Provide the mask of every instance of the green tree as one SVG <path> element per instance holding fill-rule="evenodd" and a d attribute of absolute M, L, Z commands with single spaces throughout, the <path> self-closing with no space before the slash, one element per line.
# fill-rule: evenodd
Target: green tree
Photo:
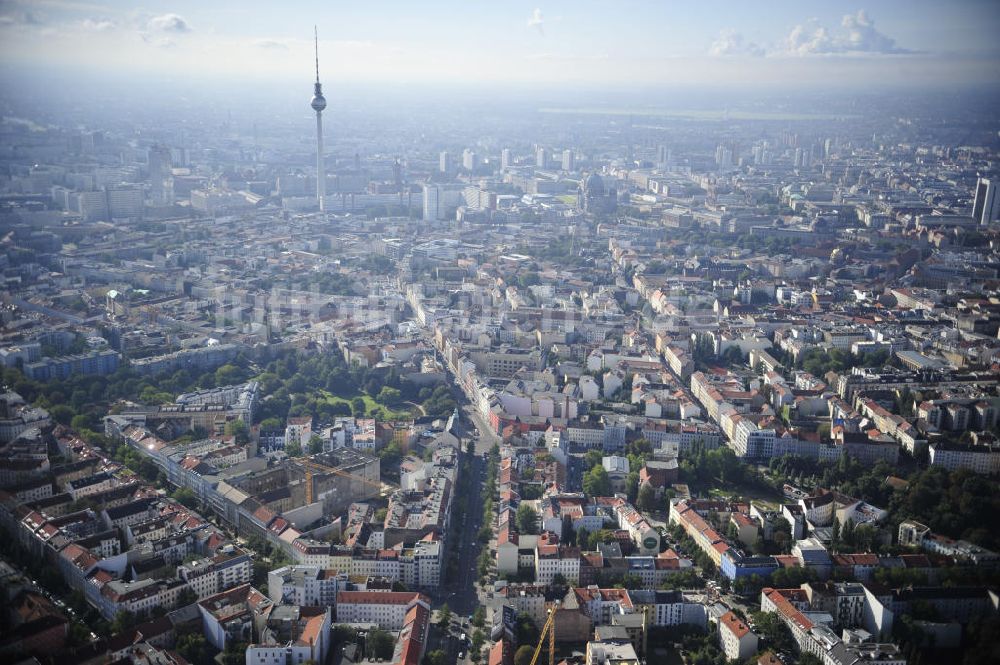
<path fill-rule="evenodd" d="M 299 442 L 294 440 L 285 444 L 285 453 L 290 457 L 301 457 L 303 454 L 303 450 Z"/>
<path fill-rule="evenodd" d="M 448 662 L 446 653 L 439 649 L 430 651 L 426 654 L 424 659 L 425 665 L 447 665 Z"/>
<path fill-rule="evenodd" d="M 855 545 L 855 525 L 853 519 L 848 518 L 842 528 L 840 536 L 845 546 L 852 549 Z"/>
<path fill-rule="evenodd" d="M 584 475 L 583 484 L 584 491 L 589 497 L 608 496 L 611 494 L 611 485 L 608 473 L 603 466 L 595 466 Z"/>
<path fill-rule="evenodd" d="M 530 665 L 534 652 L 535 646 L 524 644 L 518 648 L 514 655 L 513 662 L 514 665 Z"/>
<path fill-rule="evenodd" d="M 111 626 L 111 632 L 114 634 L 119 634 L 130 630 L 136 625 L 137 621 L 135 614 L 128 610 L 121 610 L 116 614 Z"/>
<path fill-rule="evenodd" d="M 191 489 L 186 487 L 183 487 L 173 491 L 172 498 L 186 507 L 193 509 L 197 509 L 199 501 L 197 497 Z"/>
<path fill-rule="evenodd" d="M 365 400 L 360 397 L 356 397 L 351 400 L 351 404 L 352 412 L 355 417 L 364 417 L 366 412 L 366 407 Z"/>
<path fill-rule="evenodd" d="M 385 630 L 375 629 L 368 634 L 366 646 L 366 651 L 368 656 L 380 660 L 387 660 L 391 658 L 394 648 L 394 640 L 391 634 Z"/>
<path fill-rule="evenodd" d="M 176 651 L 193 665 L 206 665 L 212 662 L 212 656 L 213 650 L 202 633 L 198 632 L 193 632 L 179 636 L 176 643 Z"/>
<path fill-rule="evenodd" d="M 313 434 L 310 438 L 308 442 L 308 451 L 310 455 L 314 455 L 322 452 L 324 443 L 322 438 L 318 434 Z"/>
<path fill-rule="evenodd" d="M 538 514 L 531 506 L 526 503 L 522 502 L 517 509 L 516 518 L 519 532 L 525 534 L 538 534 Z"/>
<path fill-rule="evenodd" d="M 393 406 L 399 404 L 402 400 L 402 393 L 397 389 L 392 387 L 386 386 L 381 389 L 376 398 L 379 403 L 389 406 Z"/>
<path fill-rule="evenodd" d="M 655 509 L 656 505 L 656 495 L 655 491 L 651 485 L 647 483 L 642 485 L 639 490 L 637 504 L 640 509 L 647 512 Z"/>
<path fill-rule="evenodd" d="M 55 422 L 66 426 L 70 426 L 75 414 L 72 408 L 63 404 L 57 404 L 48 409 L 50 416 Z"/>
<path fill-rule="evenodd" d="M 447 603 L 444 603 L 438 611 L 438 624 L 441 629 L 447 631 L 452 618 L 452 613 Z"/>
<path fill-rule="evenodd" d="M 93 429 L 93 418 L 87 415 L 81 415 L 75 415 L 71 420 L 70 427 L 79 433 L 84 430 Z"/>
<path fill-rule="evenodd" d="M 769 647 L 775 651 L 788 652 L 792 650 L 794 642 L 791 634 L 788 628 L 776 613 L 766 612 L 753 612 L 752 617 L 756 632 L 765 639 Z"/>
<path fill-rule="evenodd" d="M 219 386 L 231 385 L 239 382 L 242 377 L 242 370 L 232 364 L 224 364 L 215 371 L 215 383 Z"/>
<path fill-rule="evenodd" d="M 485 610 L 482 605 L 478 605 L 472 615 L 472 625 L 478 628 L 482 628 L 485 624 L 486 616 Z"/>
<path fill-rule="evenodd" d="M 285 424 L 282 419 L 275 417 L 270 417 L 260 421 L 260 429 L 264 431 L 276 431 L 285 429 Z"/>
<path fill-rule="evenodd" d="M 356 642 L 358 637 L 358 630 L 346 624 L 336 624 L 331 628 L 332 642 L 335 644 L 339 644 L 343 645 Z"/>
<path fill-rule="evenodd" d="M 633 503 L 637 500 L 639 485 L 639 475 L 638 470 L 633 467 L 633 469 L 628 475 L 626 479 L 626 495 L 629 501 Z"/>
<path fill-rule="evenodd" d="M 246 657 L 247 644 L 238 640 L 227 640 L 226 647 L 221 656 L 222 665 L 244 665 Z"/>
<path fill-rule="evenodd" d="M 225 434 L 228 436 L 234 436 L 237 444 L 247 444 L 250 440 L 250 432 L 246 423 L 241 419 L 236 419 L 227 422 L 225 426 Z"/>
<path fill-rule="evenodd" d="M 516 638 L 518 644 L 533 645 L 537 643 L 540 637 L 539 630 L 530 616 L 524 613 L 518 615 L 516 622 Z"/>

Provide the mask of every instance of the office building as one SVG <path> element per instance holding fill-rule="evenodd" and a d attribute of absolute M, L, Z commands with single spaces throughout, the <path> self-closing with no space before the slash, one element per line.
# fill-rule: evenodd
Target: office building
<path fill-rule="evenodd" d="M 478 158 L 476 153 L 470 149 L 465 149 L 463 152 L 463 168 L 468 171 L 474 171 L 478 164 Z"/>
<path fill-rule="evenodd" d="M 574 170 L 575 163 L 574 154 L 572 150 L 567 149 L 563 151 L 561 161 L 561 167 L 563 171 L 570 171 Z"/>
<path fill-rule="evenodd" d="M 438 186 L 433 184 L 425 184 L 423 187 L 422 219 L 425 221 L 432 221 L 442 219 L 442 212 L 440 204 L 440 190 Z"/>
<path fill-rule="evenodd" d="M 973 216 L 978 224 L 985 225 L 1000 220 L 1000 198 L 997 197 L 997 185 L 990 179 L 980 177 L 977 183 L 974 202 Z"/>
<path fill-rule="evenodd" d="M 149 198 L 153 205 L 160 205 L 172 203 L 172 193 L 171 178 L 172 160 L 170 148 L 158 144 L 151 147 L 148 154 L 148 165 L 150 185 Z"/>
<path fill-rule="evenodd" d="M 114 186 L 109 186 L 106 191 L 108 211 L 112 219 L 142 219 L 144 211 L 144 194 L 141 186 L 130 184 L 122 184 Z"/>

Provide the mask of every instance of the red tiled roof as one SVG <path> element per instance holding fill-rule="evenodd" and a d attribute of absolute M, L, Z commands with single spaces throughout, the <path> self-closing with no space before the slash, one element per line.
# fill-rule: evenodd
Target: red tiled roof
<path fill-rule="evenodd" d="M 749 627 L 744 623 L 742 619 L 733 612 L 729 611 L 720 618 L 720 627 L 726 627 L 737 639 L 741 639 L 750 632 Z"/>
<path fill-rule="evenodd" d="M 797 609 L 793 606 L 789 600 L 784 594 L 787 591 L 802 591 L 801 589 L 781 590 L 766 588 L 762 592 L 777 608 L 778 612 L 791 621 L 798 625 L 801 630 L 807 632 L 813 628 L 814 624 Z"/>
<path fill-rule="evenodd" d="M 490 650 L 488 661 L 488 665 L 509 665 L 512 659 L 510 642 L 506 638 L 502 638 L 500 641 L 496 642 Z"/>

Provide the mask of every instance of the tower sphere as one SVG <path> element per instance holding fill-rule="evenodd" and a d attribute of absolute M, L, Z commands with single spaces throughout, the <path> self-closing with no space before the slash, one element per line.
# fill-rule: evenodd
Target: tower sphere
<path fill-rule="evenodd" d="M 315 91 L 310 103 L 313 110 L 320 112 L 326 108 L 327 104 L 324 96 L 323 95 L 319 84 L 316 84 Z"/>

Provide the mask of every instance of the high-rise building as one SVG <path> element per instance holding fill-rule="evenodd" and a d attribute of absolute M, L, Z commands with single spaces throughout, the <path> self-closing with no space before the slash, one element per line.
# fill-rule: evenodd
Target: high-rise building
<path fill-rule="evenodd" d="M 321 211 L 324 210 L 326 176 L 324 162 L 322 120 L 322 112 L 326 107 L 326 100 L 322 93 L 322 87 L 319 79 L 318 58 L 318 33 L 314 28 L 316 77 L 314 88 L 314 93 L 310 105 L 316 113 L 317 137 L 317 186 L 316 190 L 317 202 Z"/>
<path fill-rule="evenodd" d="M 978 180 L 976 189 L 973 212 L 973 216 L 977 223 L 984 225 L 1000 220 L 1000 197 L 997 196 L 997 185 L 991 179 L 980 177 Z"/>
<path fill-rule="evenodd" d="M 106 188 L 109 215 L 113 219 L 142 219 L 144 211 L 144 194 L 141 186 L 127 183 L 123 183 L 115 186 L 110 186 Z"/>
<path fill-rule="evenodd" d="M 536 151 L 536 167 L 541 168 L 545 168 L 547 158 L 545 148 L 539 147 Z"/>
<path fill-rule="evenodd" d="M 567 149 L 563 151 L 561 161 L 561 167 L 563 171 L 573 171 L 575 164 L 574 155 L 573 150 Z"/>
<path fill-rule="evenodd" d="M 721 144 L 717 146 L 715 159 L 718 166 L 723 169 L 730 168 L 733 164 L 733 150 L 729 147 Z"/>
<path fill-rule="evenodd" d="M 425 221 L 433 221 L 441 218 L 440 191 L 437 185 L 428 183 L 423 185 L 423 194 L 422 219 Z"/>
<path fill-rule="evenodd" d="M 102 190 L 95 191 L 85 191 L 74 193 L 69 198 L 69 208 L 79 213 L 85 222 L 108 220 L 108 207 L 107 194 Z"/>
<path fill-rule="evenodd" d="M 171 177 L 172 161 L 170 148 L 157 144 L 151 147 L 148 154 L 148 162 L 150 186 L 149 198 L 154 205 L 160 205 L 172 202 L 168 195 L 170 188 L 166 180 Z"/>
<path fill-rule="evenodd" d="M 452 168 L 451 159 L 450 154 L 446 151 L 442 151 L 439 155 L 439 172 L 447 174 L 452 172 Z"/>
<path fill-rule="evenodd" d="M 467 148 L 463 152 L 463 168 L 468 171 L 474 171 L 479 162 L 476 153 L 472 150 Z"/>
<path fill-rule="evenodd" d="M 811 164 L 811 150 L 807 148 L 796 148 L 794 152 L 794 160 L 793 165 L 797 168 L 809 168 Z"/>
<path fill-rule="evenodd" d="M 671 151 L 666 145 L 659 145 L 657 148 L 657 163 L 661 168 L 668 166 L 671 160 Z"/>
<path fill-rule="evenodd" d="M 512 161 L 512 156 L 510 148 L 504 148 L 501 153 L 501 169 L 505 170 L 511 167 Z"/>

